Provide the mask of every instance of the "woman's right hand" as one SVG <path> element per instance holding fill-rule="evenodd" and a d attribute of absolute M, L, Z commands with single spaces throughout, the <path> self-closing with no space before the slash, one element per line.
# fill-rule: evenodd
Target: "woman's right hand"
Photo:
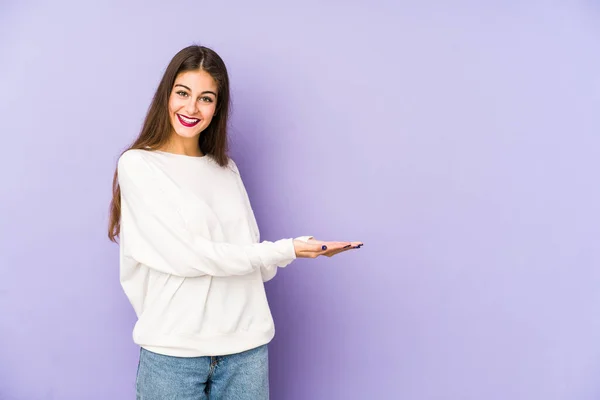
<path fill-rule="evenodd" d="M 298 258 L 315 258 L 319 256 L 323 256 L 332 257 L 332 256 L 348 250 L 360 248 L 364 244 L 361 242 L 346 242 L 322 241 L 311 238 L 306 241 L 300 240 L 293 240 L 296 256 Z"/>

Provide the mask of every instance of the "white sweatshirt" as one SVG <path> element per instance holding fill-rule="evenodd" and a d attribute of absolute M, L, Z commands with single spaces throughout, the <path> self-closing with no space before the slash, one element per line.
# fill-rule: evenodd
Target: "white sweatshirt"
<path fill-rule="evenodd" d="M 278 267 L 285 267 L 296 258 L 292 239 L 259 243 L 259 231 L 246 191 L 235 163 L 231 159 L 229 167 L 220 167 L 210 156 L 194 157 L 158 151 L 128 150 L 118 160 L 118 176 L 121 193 L 120 282 L 138 317 L 133 333 L 134 342 L 146 349 L 161 354 L 184 357 L 232 354 L 250 349 L 270 342 L 274 335 L 274 324 L 262 282 L 274 278 Z M 306 240 L 311 236 L 304 236 L 297 239 Z"/>

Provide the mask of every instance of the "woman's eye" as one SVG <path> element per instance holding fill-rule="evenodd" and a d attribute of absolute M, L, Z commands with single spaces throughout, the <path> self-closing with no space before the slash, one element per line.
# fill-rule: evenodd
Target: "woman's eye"
<path fill-rule="evenodd" d="M 208 103 L 212 102 L 212 98 L 208 97 L 202 97 L 199 99 L 203 102 L 210 102 Z"/>
<path fill-rule="evenodd" d="M 186 97 L 187 95 L 187 93 L 183 91 L 180 91 L 176 92 L 177 94 L 183 97 Z"/>

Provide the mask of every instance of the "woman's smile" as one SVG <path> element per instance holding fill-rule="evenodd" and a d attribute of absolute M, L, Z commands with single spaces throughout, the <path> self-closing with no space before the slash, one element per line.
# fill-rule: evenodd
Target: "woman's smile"
<path fill-rule="evenodd" d="M 192 118 L 176 113 L 178 119 L 183 126 L 188 127 L 193 127 L 198 124 L 201 120 L 196 118 Z"/>

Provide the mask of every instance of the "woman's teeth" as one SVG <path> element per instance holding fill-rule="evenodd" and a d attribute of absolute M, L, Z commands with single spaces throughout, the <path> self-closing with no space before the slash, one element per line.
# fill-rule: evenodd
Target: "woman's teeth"
<path fill-rule="evenodd" d="M 179 114 L 177 114 L 178 117 L 180 121 L 184 125 L 190 127 L 195 125 L 201 120 L 193 118 L 189 118 Z"/>

